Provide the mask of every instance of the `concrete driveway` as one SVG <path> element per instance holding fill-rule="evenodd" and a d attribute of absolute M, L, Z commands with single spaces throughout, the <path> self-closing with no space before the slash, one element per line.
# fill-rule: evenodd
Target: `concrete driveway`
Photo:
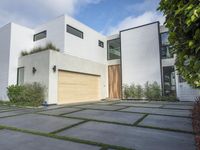
<path fill-rule="evenodd" d="M 67 150 L 94 150 L 103 150 L 127 149 L 144 150 L 195 150 L 195 142 L 192 127 L 191 114 L 191 110 L 193 106 L 193 102 L 157 102 L 127 101 L 116 101 L 114 102 L 100 102 L 88 104 L 67 105 L 59 106 L 52 106 L 38 109 L 18 108 L 14 107 L 0 106 L 0 148 L 3 150 L 9 150 L 13 149 L 18 150 Z"/>

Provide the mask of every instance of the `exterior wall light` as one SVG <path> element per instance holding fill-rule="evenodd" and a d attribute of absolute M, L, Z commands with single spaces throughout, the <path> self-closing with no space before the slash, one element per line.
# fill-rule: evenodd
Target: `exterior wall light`
<path fill-rule="evenodd" d="M 35 74 L 37 70 L 36 69 L 34 66 L 32 69 L 32 73 Z"/>
<path fill-rule="evenodd" d="M 53 69 L 53 72 L 56 72 L 56 65 L 54 65 L 52 69 Z"/>

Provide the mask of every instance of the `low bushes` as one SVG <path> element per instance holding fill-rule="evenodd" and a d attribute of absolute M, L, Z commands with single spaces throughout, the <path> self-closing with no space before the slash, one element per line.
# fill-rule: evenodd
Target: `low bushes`
<path fill-rule="evenodd" d="M 24 51 L 21 52 L 21 56 L 25 56 L 31 54 L 43 51 L 48 50 L 61 51 L 57 48 L 55 47 L 57 46 L 55 46 L 50 42 L 48 43 L 43 47 L 40 46 L 38 47 L 33 48 L 30 52 Z"/>
<path fill-rule="evenodd" d="M 161 89 L 157 82 L 153 82 L 153 83 L 146 82 L 144 86 L 132 84 L 130 85 L 126 85 L 128 84 L 123 85 L 123 98 L 126 99 L 145 99 L 157 101 L 178 101 L 178 99 L 174 96 L 161 96 Z"/>
<path fill-rule="evenodd" d="M 146 82 L 144 86 L 144 88 L 140 85 L 131 84 L 130 86 L 128 85 L 124 85 L 123 88 L 123 95 L 125 99 L 131 99 L 129 98 L 138 99 L 144 98 L 151 99 L 160 97 L 161 93 L 161 91 L 160 86 L 156 83 L 158 82 L 155 82 L 151 84 L 148 82 Z"/>
<path fill-rule="evenodd" d="M 200 150 L 200 97 L 198 97 L 195 102 L 194 107 L 192 111 L 192 116 L 193 120 L 192 125 L 193 123 L 193 129 L 196 135 L 195 137 L 197 148 L 197 150 Z"/>
<path fill-rule="evenodd" d="M 22 105 L 35 106 L 40 106 L 43 102 L 45 98 L 45 87 L 38 83 L 32 83 L 34 84 L 17 85 L 12 85 L 7 88 L 7 94 L 9 98 L 11 103 L 16 104 Z"/>

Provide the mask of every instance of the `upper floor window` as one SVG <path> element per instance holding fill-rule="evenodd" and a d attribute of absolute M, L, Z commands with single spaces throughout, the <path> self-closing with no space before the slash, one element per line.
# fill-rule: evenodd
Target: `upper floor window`
<path fill-rule="evenodd" d="M 67 25 L 67 32 L 78 37 L 83 39 L 83 32 L 69 25 Z"/>
<path fill-rule="evenodd" d="M 99 40 L 98 43 L 99 46 L 103 48 L 104 48 L 104 42 Z"/>
<path fill-rule="evenodd" d="M 107 52 L 108 50 L 107 54 L 108 52 L 107 56 L 108 55 L 107 59 L 110 60 L 116 59 L 120 59 L 120 50 L 121 42 L 120 38 L 115 39 L 111 40 L 110 39 L 107 43 L 108 45 L 108 49 Z"/>
<path fill-rule="evenodd" d="M 161 58 L 164 59 L 169 58 L 173 58 L 173 53 L 172 55 L 170 44 L 169 46 L 168 36 L 168 32 L 163 32 L 165 33 L 161 33 Z"/>
<path fill-rule="evenodd" d="M 47 34 L 47 33 L 46 29 L 45 31 L 43 31 L 34 35 L 33 40 L 34 41 L 40 40 L 44 38 L 46 38 Z"/>
<path fill-rule="evenodd" d="M 168 36 L 168 32 L 163 32 L 165 33 L 161 33 L 161 42 L 162 46 L 169 45 Z"/>

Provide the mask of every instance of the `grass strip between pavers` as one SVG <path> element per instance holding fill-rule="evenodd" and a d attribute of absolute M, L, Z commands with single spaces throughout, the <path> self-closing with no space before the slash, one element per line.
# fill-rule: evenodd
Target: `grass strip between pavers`
<path fill-rule="evenodd" d="M 145 114 L 145 115 L 136 121 L 133 125 L 134 126 L 136 126 L 148 116 L 150 114 Z"/>
<path fill-rule="evenodd" d="M 126 107 L 132 107 L 136 108 L 134 107 L 139 108 L 149 108 L 156 109 L 154 108 L 163 109 L 166 110 L 164 109 L 175 110 L 190 110 L 192 109 L 180 108 L 164 108 L 164 106 L 156 107 L 140 106 L 136 106 L 130 105 L 132 106 L 126 106 Z M 111 105 L 114 106 L 124 106 L 125 107 L 125 106 L 126 105 Z M 126 109 L 127 108 L 125 108 L 125 109 Z"/>
<path fill-rule="evenodd" d="M 151 114 L 146 114 L 148 113 L 144 114 L 144 116 L 137 120 L 135 123 L 131 124 L 126 123 L 122 123 L 111 121 L 107 121 L 94 119 L 84 118 L 78 117 L 64 116 L 60 116 L 45 114 L 40 114 L 43 115 L 58 117 L 66 118 L 75 119 L 83 120 L 87 122 L 91 121 L 103 123 L 113 124 L 126 126 L 133 127 L 138 127 L 145 128 L 156 129 L 164 131 L 171 131 L 185 133 L 189 133 L 193 134 L 193 132 L 180 130 L 167 128 L 162 128 L 150 126 L 137 125 L 144 119 L 149 115 Z M 67 127 L 66 128 L 67 130 Z"/>
<path fill-rule="evenodd" d="M 194 134 L 194 132 L 190 131 L 186 131 L 177 129 L 165 128 L 157 127 L 145 125 L 137 125 L 137 127 L 147 128 L 160 130 L 167 131 L 177 132 L 181 133 Z"/>
<path fill-rule="evenodd" d="M 89 121 L 85 120 L 83 121 L 82 121 L 78 123 L 74 124 L 70 126 L 65 127 L 52 132 L 50 133 L 52 134 L 56 134 L 63 131 L 71 128 L 82 124 L 87 122 Z"/>
<path fill-rule="evenodd" d="M 31 134 L 36 135 L 47 137 L 53 138 L 61 140 L 69 141 L 79 143 L 90 145 L 98 146 L 104 148 L 108 148 L 120 150 L 135 150 L 133 149 L 132 149 L 120 146 L 106 144 L 98 142 L 91 141 L 87 140 L 84 140 L 72 137 L 64 136 L 62 136 L 54 134 L 49 133 L 37 132 L 27 130 L 23 129 L 20 129 L 13 127 L 4 126 L 0 125 L 0 128 L 9 130 L 16 131 L 20 132 L 27 133 Z"/>

